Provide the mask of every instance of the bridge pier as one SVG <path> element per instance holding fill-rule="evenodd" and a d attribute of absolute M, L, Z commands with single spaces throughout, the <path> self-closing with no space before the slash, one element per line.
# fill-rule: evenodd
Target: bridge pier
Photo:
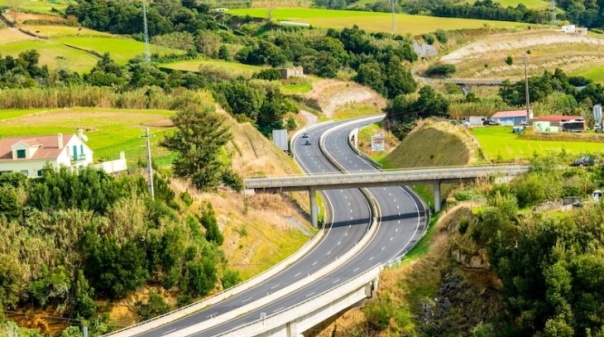
<path fill-rule="evenodd" d="M 434 200 L 434 209 L 435 213 L 439 212 L 441 208 L 441 182 L 437 180 L 434 184 L 433 186 Z"/>
<path fill-rule="evenodd" d="M 310 209 L 310 213 L 311 223 L 313 227 L 318 228 L 318 208 L 316 200 L 316 188 L 312 187 L 309 188 Z"/>

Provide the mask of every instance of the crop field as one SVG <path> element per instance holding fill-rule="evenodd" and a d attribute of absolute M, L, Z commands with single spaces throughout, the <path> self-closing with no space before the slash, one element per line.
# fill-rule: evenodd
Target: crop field
<path fill-rule="evenodd" d="M 142 55 L 144 50 L 144 43 L 139 41 L 124 38 L 102 37 L 61 37 L 54 39 L 54 40 L 63 44 L 97 52 L 101 54 L 110 53 L 112 58 L 118 63 L 124 64 L 130 59 L 138 55 Z M 172 53 L 183 54 L 184 51 L 159 46 L 151 45 L 151 53 L 166 54 Z"/>
<path fill-rule="evenodd" d="M 545 9 L 551 7 L 551 2 L 543 0 L 494 0 L 495 3 L 500 3 L 502 7 L 506 7 L 510 6 L 515 7 L 520 4 L 524 4 L 527 8 L 532 9 Z M 460 4 L 467 3 L 474 3 L 476 0 L 467 0 L 460 2 Z"/>
<path fill-rule="evenodd" d="M 39 36 L 47 37 L 51 38 L 63 36 L 79 36 L 83 37 L 96 36 L 101 36 L 110 37 L 111 34 L 103 32 L 92 30 L 91 29 L 74 27 L 61 25 L 23 25 L 20 27 L 24 30 L 34 33 Z"/>
<path fill-rule="evenodd" d="M 53 14 L 52 8 L 62 11 L 66 9 L 70 1 L 66 0 L 54 0 L 53 2 L 47 1 L 42 1 L 31 0 L 27 1 L 21 1 L 19 7 L 21 11 L 33 13 L 46 14 Z M 0 6 L 11 7 L 11 0 L 0 0 Z"/>
<path fill-rule="evenodd" d="M 339 28 L 351 27 L 356 24 L 361 28 L 370 31 L 391 31 L 391 14 L 371 12 L 297 8 L 280 8 L 271 10 L 272 19 L 308 23 L 313 26 Z M 512 22 L 451 18 L 441 18 L 417 15 L 396 14 L 396 21 L 397 33 L 402 34 L 409 33 L 416 35 L 435 31 L 440 28 L 445 30 L 476 29 L 485 27 L 514 29 L 528 26 L 527 24 Z M 249 9 L 232 9 L 229 13 L 242 16 L 249 15 L 253 17 L 262 17 L 266 18 L 268 13 L 266 8 L 253 8 Z"/>
<path fill-rule="evenodd" d="M 564 141 L 532 140 L 523 139 L 516 134 L 512 134 L 510 126 L 497 126 L 495 127 L 479 127 L 472 129 L 471 133 L 479 142 L 484 154 L 488 160 L 499 162 L 510 162 L 519 159 L 525 159 L 532 158 L 535 153 L 539 154 L 558 153 L 563 150 L 567 153 L 577 155 L 585 153 L 600 153 L 604 148 L 604 144 L 595 142 Z"/>
<path fill-rule="evenodd" d="M 604 83 L 604 67 L 600 64 L 592 64 L 586 68 L 575 72 L 571 72 L 570 75 L 581 76 L 583 76 L 595 82 Z"/>
<path fill-rule="evenodd" d="M 38 51 L 40 55 L 39 63 L 47 66 L 52 69 L 63 68 L 81 73 L 85 71 L 89 71 L 97 62 L 97 58 L 89 53 L 68 47 L 58 43 L 48 40 L 25 40 L 6 44 L 0 44 L 0 54 L 5 56 L 10 55 L 14 57 L 25 51 L 34 49 Z"/>
<path fill-rule="evenodd" d="M 171 156 L 168 151 L 158 146 L 158 142 L 166 132 L 170 131 L 168 119 L 172 115 L 172 111 L 162 110 L 129 110 L 90 108 L 74 108 L 72 109 L 49 109 L 5 110 L 0 110 L 0 121 L 2 125 L 0 132 L 0 137 L 6 137 L 30 135 L 46 135 L 60 133 L 75 133 L 77 128 L 84 128 L 86 134 L 89 139 L 88 144 L 94 152 L 95 161 L 104 158 L 110 160 L 119 158 L 119 151 L 125 151 L 129 164 L 135 164 L 139 159 L 144 160 L 146 152 L 145 140 L 140 138 L 143 134 L 143 127 L 148 126 L 152 135 L 151 142 L 155 161 L 162 167 L 171 161 Z"/>
<path fill-rule="evenodd" d="M 161 66 L 163 67 L 176 70 L 191 71 L 198 71 L 201 66 L 208 66 L 221 70 L 232 72 L 238 75 L 246 77 L 251 77 L 254 73 L 259 72 L 263 68 L 260 66 L 248 65 L 235 62 L 229 62 L 218 60 L 188 60 L 184 61 L 180 61 L 172 63 L 164 64 Z"/>

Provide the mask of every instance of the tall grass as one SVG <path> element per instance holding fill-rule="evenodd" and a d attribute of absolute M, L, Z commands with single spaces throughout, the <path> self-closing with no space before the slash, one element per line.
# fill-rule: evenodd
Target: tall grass
<path fill-rule="evenodd" d="M 46 88 L 18 89 L 10 89 L 0 90 L 0 109 L 56 108 L 77 107 L 95 107 L 110 108 L 133 109 L 170 109 L 178 97 L 175 95 L 166 94 L 162 89 L 156 88 L 141 88 L 121 93 L 117 93 L 111 88 L 101 87 L 84 86 L 80 87 Z"/>

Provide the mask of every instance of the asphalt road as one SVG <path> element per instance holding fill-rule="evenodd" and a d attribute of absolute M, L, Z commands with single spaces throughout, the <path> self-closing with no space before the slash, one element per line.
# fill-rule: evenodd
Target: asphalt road
<path fill-rule="evenodd" d="M 422 234 L 426 224 L 424 204 L 412 193 L 404 187 L 369 188 L 377 201 L 381 212 L 381 224 L 373 239 L 359 254 L 331 273 L 302 288 L 263 307 L 252 311 L 245 315 L 202 332 L 189 334 L 185 336 L 217 336 L 229 330 L 258 320 L 262 314 L 271 315 L 296 305 L 314 296 L 340 285 L 350 279 L 379 264 L 384 264 L 399 256 L 413 245 Z M 351 129 L 359 125 L 345 126 L 326 135 L 326 151 L 342 165 L 351 170 L 378 171 L 366 162 L 354 154 L 347 144 L 346 137 Z M 342 216 L 346 217 L 356 206 L 352 204 L 346 204 L 353 189 L 327 191 L 326 194 L 334 205 L 334 214 L 338 219 Z M 309 147 L 308 152 L 304 149 L 296 158 L 306 163 L 304 157 L 320 161 Z M 334 224 L 341 238 L 342 229 L 350 228 L 351 224 Z M 318 139 L 315 134 L 309 135 L 312 144 L 307 147 L 316 145 Z M 312 172 L 319 166 L 306 166 Z M 341 242 L 348 241 L 345 235 Z M 344 199 L 344 206 L 340 203 Z M 296 144 L 302 141 L 295 140 Z"/>
<path fill-rule="evenodd" d="M 329 191 L 324 193 L 326 204 L 332 217 L 332 222 L 325 237 L 312 251 L 290 267 L 259 285 L 196 313 L 190 316 L 135 336 L 187 336 L 182 330 L 208 320 L 252 302 L 299 280 L 334 262 L 351 249 L 363 236 L 367 232 L 371 217 L 369 205 L 360 191 L 352 189 L 344 192 L 338 191 Z M 306 173 L 333 173 L 338 171 L 322 154 L 318 145 L 319 136 L 334 124 L 313 127 L 307 131 L 308 138 L 299 138 L 294 140 L 293 149 L 298 162 Z M 206 331 L 200 335 L 211 336 L 238 325 L 238 320 L 232 320 L 216 329 Z M 308 139 L 311 145 L 304 145 Z"/>

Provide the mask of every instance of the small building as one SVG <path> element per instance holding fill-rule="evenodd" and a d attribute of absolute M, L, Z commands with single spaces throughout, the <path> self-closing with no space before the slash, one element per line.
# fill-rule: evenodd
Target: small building
<path fill-rule="evenodd" d="M 20 172 L 29 177 L 39 177 L 43 175 L 43 169 L 47 164 L 56 169 L 62 166 L 76 169 L 90 165 L 93 161 L 93 152 L 84 142 L 82 138 L 72 134 L 68 134 L 64 135 L 60 133 L 56 135 L 42 136 L 7 137 L 0 140 L 0 173 L 9 172 Z"/>
<path fill-rule="evenodd" d="M 282 79 L 288 79 L 292 77 L 305 77 L 303 67 L 301 66 L 297 66 L 299 67 L 294 67 L 284 68 L 280 69 Z"/>
<path fill-rule="evenodd" d="M 516 126 L 527 123 L 527 110 L 515 110 L 513 111 L 504 111 L 496 112 L 491 118 L 498 122 L 501 125 Z M 533 119 L 533 111 L 529 109 L 529 119 Z"/>
<path fill-rule="evenodd" d="M 574 25 L 566 25 L 561 27 L 561 31 L 568 34 L 585 35 L 587 35 L 588 29 L 589 28 L 581 27 L 577 27 Z"/>
<path fill-rule="evenodd" d="M 575 116 L 553 115 L 549 115 L 547 116 L 542 116 L 531 118 L 530 122 L 532 126 L 533 125 L 537 122 L 549 122 L 549 126 L 561 127 L 563 123 L 573 121 L 583 121 L 583 118 L 580 116 Z"/>

